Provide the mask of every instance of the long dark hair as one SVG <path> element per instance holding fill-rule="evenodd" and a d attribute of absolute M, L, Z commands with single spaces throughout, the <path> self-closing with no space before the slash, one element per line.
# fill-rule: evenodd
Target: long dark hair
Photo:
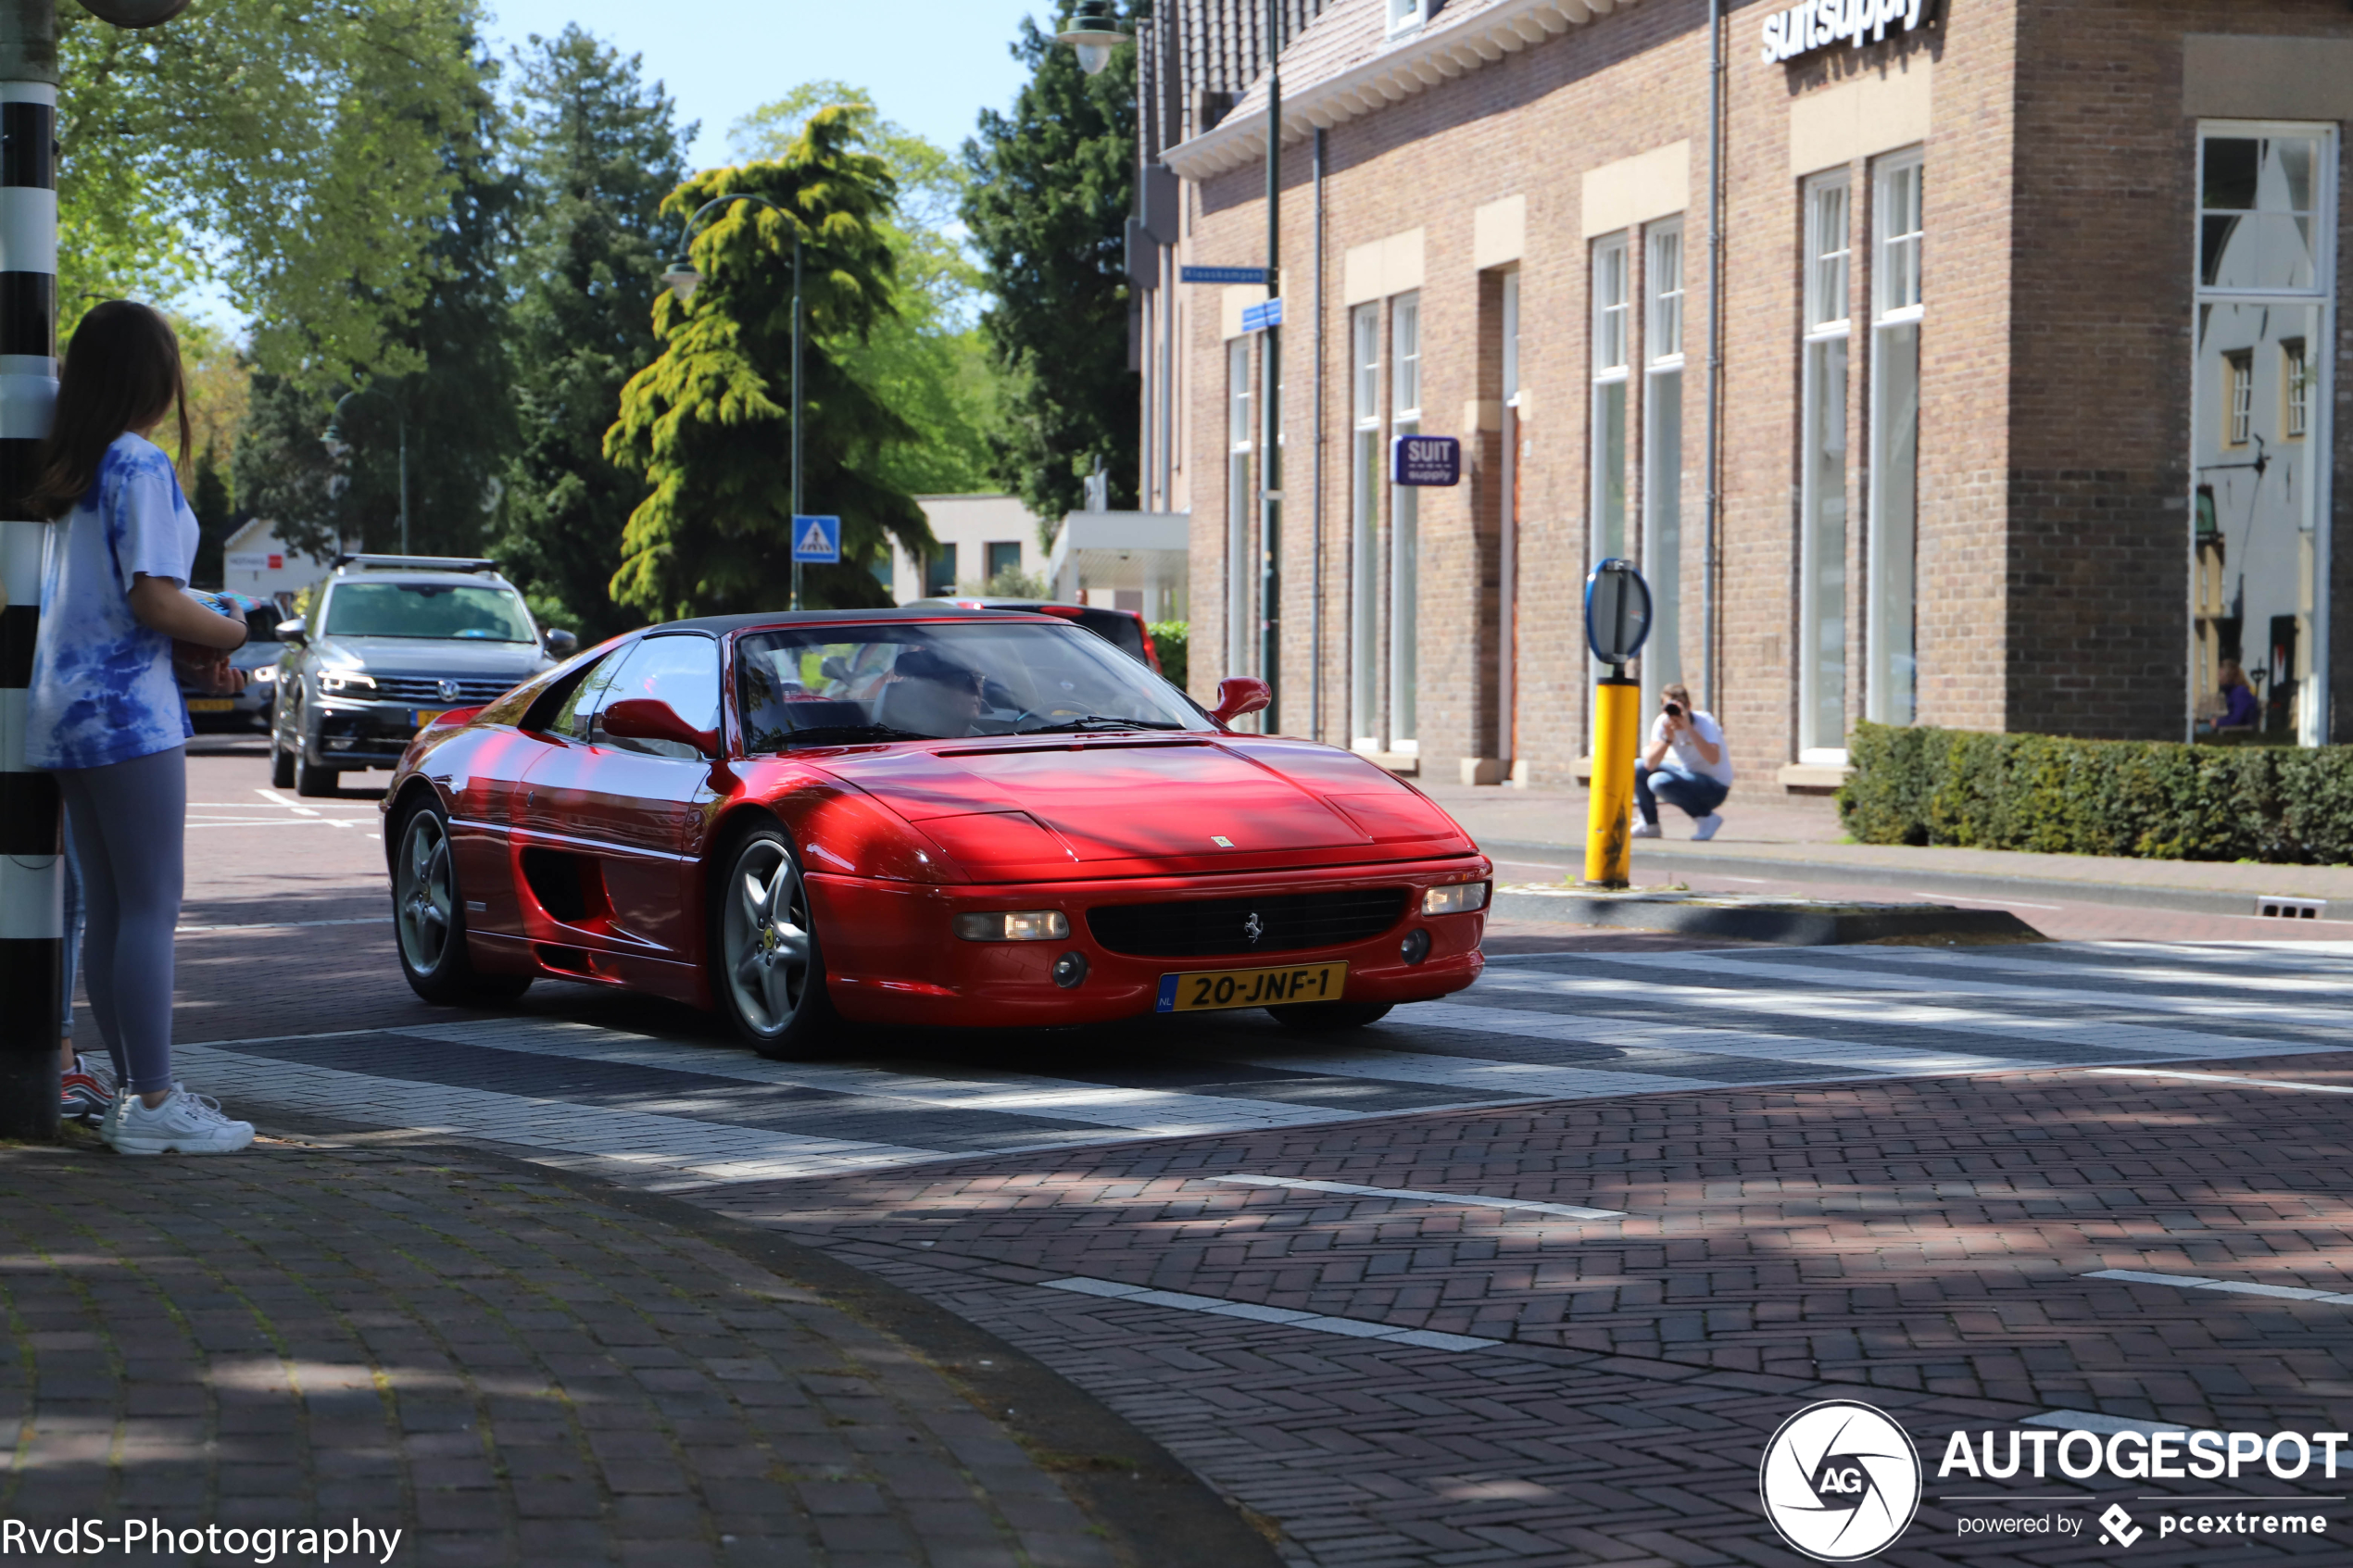
<path fill-rule="evenodd" d="M 146 428 L 176 407 L 179 440 L 178 462 L 184 470 L 192 445 L 184 378 L 177 338 L 168 320 L 148 305 L 115 299 L 99 304 L 81 318 L 64 358 L 52 433 L 44 445 L 41 473 L 26 501 L 35 516 L 56 519 L 71 510 L 93 487 L 105 452 L 124 432 Z"/>

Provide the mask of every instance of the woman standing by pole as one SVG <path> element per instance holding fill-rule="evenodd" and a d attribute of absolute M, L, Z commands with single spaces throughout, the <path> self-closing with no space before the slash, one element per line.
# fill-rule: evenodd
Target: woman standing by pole
<path fill-rule="evenodd" d="M 145 305 L 112 300 L 83 316 L 65 357 L 53 432 L 29 506 L 51 521 L 28 712 L 27 762 L 57 774 L 80 871 L 87 928 L 82 961 L 93 1011 L 114 1062 L 118 1091 L 100 1135 L 121 1154 L 233 1152 L 250 1144 L 254 1130 L 174 1082 L 170 1056 L 174 931 L 182 900 L 186 796 L 184 746 L 191 730 L 173 671 L 174 660 L 208 667 L 215 689 L 242 684 L 224 659 L 246 636 L 244 620 L 218 615 L 184 593 L 199 535 L 171 458 L 147 437 L 176 413 L 181 460 L 185 461 L 190 432 L 179 347 L 168 321 Z"/>

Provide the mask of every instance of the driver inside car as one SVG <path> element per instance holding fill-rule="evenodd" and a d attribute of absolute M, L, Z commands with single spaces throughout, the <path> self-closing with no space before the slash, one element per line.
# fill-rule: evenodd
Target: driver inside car
<path fill-rule="evenodd" d="M 892 728 L 937 739 L 971 735 L 985 708 L 981 673 L 927 648 L 916 647 L 902 654 L 894 666 L 892 682 L 883 688 L 877 721 Z"/>

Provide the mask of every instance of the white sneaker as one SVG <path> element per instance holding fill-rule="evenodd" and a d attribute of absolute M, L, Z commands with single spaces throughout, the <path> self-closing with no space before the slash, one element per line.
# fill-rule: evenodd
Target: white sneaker
<path fill-rule="evenodd" d="M 117 1092 L 107 1106 L 98 1125 L 97 1132 L 100 1140 L 109 1147 L 113 1147 L 125 1106 L 136 1097 L 127 1092 Z"/>
<path fill-rule="evenodd" d="M 1719 813 L 1712 812 L 1695 821 L 1692 837 L 1694 841 L 1705 841 L 1711 839 L 1722 825 L 1723 819 Z"/>
<path fill-rule="evenodd" d="M 1659 824 L 1647 822 L 1638 822 L 1632 826 L 1629 836 L 1638 839 L 1655 839 L 1662 837 L 1662 830 Z"/>
<path fill-rule="evenodd" d="M 228 1153 L 246 1148 L 255 1135 L 252 1124 L 226 1118 L 215 1100 L 176 1085 L 162 1105 L 151 1110 L 136 1095 L 126 1094 L 117 1097 L 120 1109 L 110 1142 L 119 1154 L 131 1155 Z"/>

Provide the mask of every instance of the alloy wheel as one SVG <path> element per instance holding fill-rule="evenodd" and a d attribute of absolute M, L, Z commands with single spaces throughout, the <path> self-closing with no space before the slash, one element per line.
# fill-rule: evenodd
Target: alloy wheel
<path fill-rule="evenodd" d="M 737 1013 L 751 1030 L 768 1038 L 788 1031 L 806 1001 L 812 975 L 812 947 L 806 894 L 799 874 L 783 843 L 762 836 L 749 842 L 736 859 L 725 897 L 723 939 L 728 983 Z"/>
<path fill-rule="evenodd" d="M 421 974 L 431 975 L 440 969 L 449 946 L 453 922 L 454 897 L 447 832 L 435 811 L 426 809 L 411 813 L 397 856 L 395 900 L 398 938 L 409 966 Z"/>

